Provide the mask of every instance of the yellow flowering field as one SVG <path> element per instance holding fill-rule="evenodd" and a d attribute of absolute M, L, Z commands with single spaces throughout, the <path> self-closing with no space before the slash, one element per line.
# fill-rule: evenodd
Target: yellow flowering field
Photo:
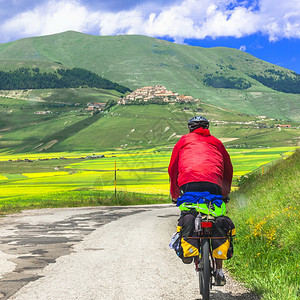
<path fill-rule="evenodd" d="M 0 181 L 3 180 L 7 180 L 7 177 L 1 174 L 0 175 Z"/>
<path fill-rule="evenodd" d="M 169 195 L 169 180 L 167 170 L 171 155 L 171 151 L 160 151 L 156 149 L 149 149 L 137 151 L 122 151 L 95 153 L 97 155 L 104 155 L 104 158 L 92 159 L 77 159 L 92 154 L 74 153 L 58 153 L 20 154 L 0 153 L 0 162 L 3 162 L 29 159 L 34 160 L 38 160 L 56 158 L 73 159 L 77 158 L 76 162 L 68 164 L 56 171 L 41 172 L 37 172 L 33 169 L 28 172 L 22 172 L 22 169 L 18 169 L 18 173 L 11 174 L 6 170 L 4 173 L 0 168 L 0 180 L 2 183 L 0 187 L 0 201 L 4 201 L 10 198 L 82 189 L 115 190 L 115 174 L 117 191 L 123 191 L 154 194 Z M 248 173 L 269 162 L 281 157 L 283 154 L 290 153 L 294 150 L 289 147 L 281 147 L 283 148 L 255 149 L 235 149 L 229 150 L 234 168 L 234 177 L 237 178 Z M 50 161 L 49 164 L 59 164 L 58 160 L 54 161 Z M 18 162 L 10 162 L 14 165 Z"/>
<path fill-rule="evenodd" d="M 43 178 L 56 176 L 69 175 L 69 173 L 65 171 L 60 171 L 62 172 L 43 172 L 27 173 L 22 173 L 22 175 L 27 177 L 28 178 Z"/>

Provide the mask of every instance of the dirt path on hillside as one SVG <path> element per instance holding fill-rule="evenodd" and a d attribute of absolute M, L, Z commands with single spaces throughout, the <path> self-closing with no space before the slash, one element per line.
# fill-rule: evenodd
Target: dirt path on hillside
<path fill-rule="evenodd" d="M 178 208 L 168 205 L 157 205 L 155 206 L 75 208 L 59 209 L 46 209 L 26 212 L 13 216 L 9 216 L 0 220 L 0 262 L 1 266 L 0 277 L 0 298 L 17 300 L 98 299 L 152 299 L 201 299 L 198 290 L 198 281 L 193 265 L 184 265 L 181 261 L 168 246 L 171 236 L 175 229 L 178 217 Z M 212 299 L 218 300 L 223 299 L 228 300 L 259 299 L 227 275 L 228 284 L 224 287 L 213 288 Z"/>

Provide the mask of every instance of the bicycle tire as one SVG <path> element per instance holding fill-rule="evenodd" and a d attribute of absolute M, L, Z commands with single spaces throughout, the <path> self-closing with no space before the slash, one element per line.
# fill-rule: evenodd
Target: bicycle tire
<path fill-rule="evenodd" d="M 204 239 L 202 242 L 201 253 L 200 265 L 199 272 L 199 282 L 200 294 L 202 295 L 202 299 L 204 300 L 208 300 L 210 299 L 210 295 L 211 277 L 210 279 L 211 273 L 210 269 L 209 250 L 209 241 Z"/>

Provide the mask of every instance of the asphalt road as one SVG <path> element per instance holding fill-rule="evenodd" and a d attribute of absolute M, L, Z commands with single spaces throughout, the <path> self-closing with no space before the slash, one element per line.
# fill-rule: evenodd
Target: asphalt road
<path fill-rule="evenodd" d="M 175 230 L 179 213 L 177 208 L 170 205 L 157 205 L 155 206 L 108 207 L 49 209 L 26 211 L 19 214 L 5 217 L 0 220 L 0 299 L 29 300 L 57 300 L 62 299 L 66 300 L 81 299 L 87 300 L 110 299 L 140 299 L 201 299 L 198 290 L 198 279 L 193 265 L 185 265 L 168 246 L 171 237 Z M 227 275 L 228 284 L 224 287 L 213 288 L 212 299 L 238 300 L 251 299 L 257 299 L 254 295 L 232 279 Z"/>

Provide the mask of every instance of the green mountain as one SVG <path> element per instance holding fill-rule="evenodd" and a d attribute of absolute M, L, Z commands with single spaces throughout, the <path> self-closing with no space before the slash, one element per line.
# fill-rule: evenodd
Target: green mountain
<path fill-rule="evenodd" d="M 239 50 L 226 48 L 213 48 L 209 49 L 176 44 L 161 40 L 142 36 L 94 36 L 70 31 L 64 33 L 40 37 L 28 38 L 0 45 L 0 70 L 8 71 L 23 67 L 37 67 L 43 70 L 50 71 L 60 68 L 84 68 L 112 81 L 133 89 L 144 86 L 160 84 L 175 92 L 192 96 L 210 104 L 247 114 L 260 115 L 288 120 L 300 121 L 300 82 L 299 75 L 292 71 L 267 63 Z"/>

